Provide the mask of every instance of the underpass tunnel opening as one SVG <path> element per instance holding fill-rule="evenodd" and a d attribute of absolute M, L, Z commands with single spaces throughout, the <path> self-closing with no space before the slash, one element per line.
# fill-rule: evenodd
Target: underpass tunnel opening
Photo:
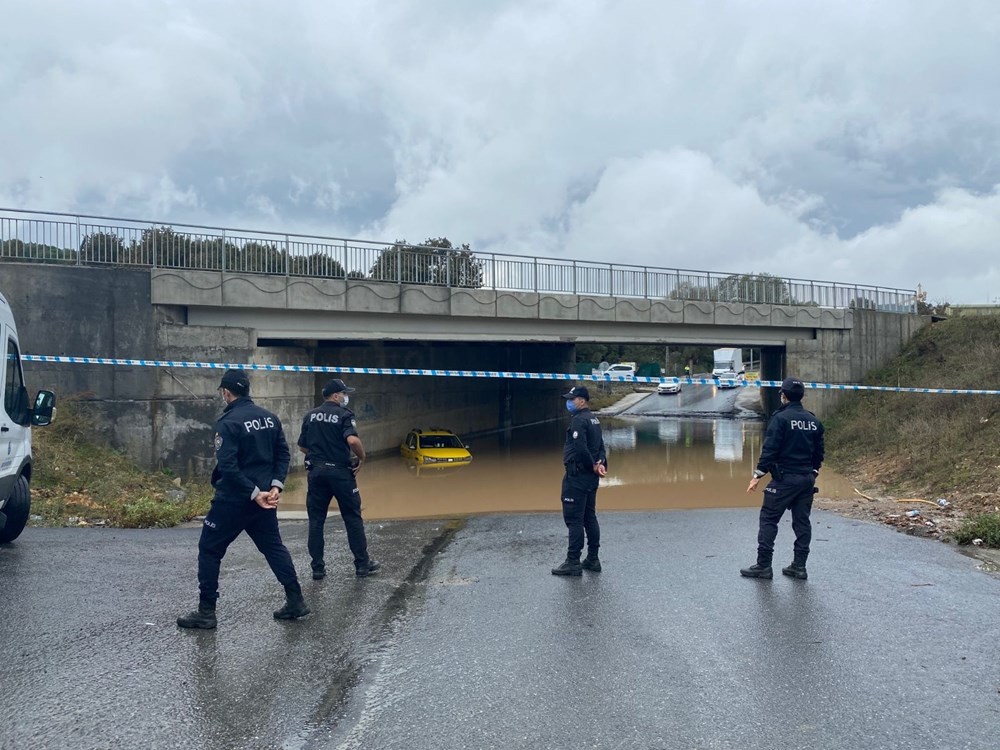
<path fill-rule="evenodd" d="M 517 427 L 558 418 L 566 412 L 559 396 L 567 386 L 564 381 L 455 376 L 445 374 L 401 375 L 338 373 L 312 373 L 299 389 L 304 391 L 298 401 L 309 402 L 308 409 L 322 402 L 321 389 L 328 379 L 338 377 L 354 388 L 349 407 L 356 413 L 367 449 L 374 455 L 395 452 L 411 429 L 443 428 L 465 437 L 494 433 L 508 436 Z M 433 341 L 314 341 L 261 339 L 258 346 L 285 348 L 289 358 L 294 350 L 310 365 L 321 367 L 402 368 L 426 371 L 449 370 L 573 373 L 574 345 L 566 343 Z M 298 425 L 305 410 L 300 408 L 288 437 L 297 436 Z"/>
<path fill-rule="evenodd" d="M 452 376 L 442 373 L 415 375 L 389 375 L 373 373 L 302 373 L 270 377 L 254 390 L 267 396 L 266 406 L 275 410 L 286 424 L 290 443 L 296 440 L 303 413 L 322 402 L 321 389 L 330 377 L 340 377 L 357 391 L 351 395 L 350 407 L 357 415 L 368 451 L 375 455 L 396 452 L 410 429 L 447 428 L 464 439 L 497 433 L 501 442 L 510 441 L 517 428 L 565 417 L 565 407 L 559 396 L 567 389 L 568 381 Z M 651 365 L 642 375 L 663 376 L 679 352 L 690 353 L 694 345 L 653 342 L 647 344 L 592 342 L 487 342 L 457 341 L 261 339 L 257 340 L 257 351 L 269 361 L 322 367 L 401 368 L 417 370 L 498 371 L 576 375 L 596 393 L 633 390 L 632 384 L 610 387 L 590 382 L 591 370 L 580 359 L 598 350 L 627 357 L 641 350 L 646 356 L 636 355 L 638 365 Z M 784 347 L 726 345 L 741 352 L 743 370 L 758 370 L 762 379 L 781 379 L 785 363 Z M 766 389 L 761 399 L 766 414 L 778 406 L 777 389 Z M 700 347 L 705 353 L 701 361 L 707 370 L 712 351 L 723 346 L 713 342 Z M 691 371 L 692 376 L 707 373 Z"/>

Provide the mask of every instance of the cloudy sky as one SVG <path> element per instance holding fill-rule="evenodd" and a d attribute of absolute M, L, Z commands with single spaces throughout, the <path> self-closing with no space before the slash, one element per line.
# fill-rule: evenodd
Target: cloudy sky
<path fill-rule="evenodd" d="M 366 3 L 325 0 L 59 0 L 5 3 L 0 42 L 0 206 L 416 242 L 443 235 L 477 250 L 622 262 L 699 270 L 755 272 L 928 290 L 930 301 L 983 302 L 1000 298 L 1000 5 L 996 0 L 643 0 L 401 0 Z"/>

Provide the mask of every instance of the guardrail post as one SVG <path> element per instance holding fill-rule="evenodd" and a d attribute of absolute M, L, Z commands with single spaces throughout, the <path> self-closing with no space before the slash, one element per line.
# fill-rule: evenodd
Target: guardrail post
<path fill-rule="evenodd" d="M 575 259 L 572 263 L 572 275 L 573 279 L 572 288 L 572 293 L 575 294 L 577 293 L 577 267 Z"/>
<path fill-rule="evenodd" d="M 286 233 L 285 238 L 284 246 L 285 250 L 285 274 L 286 278 L 290 276 L 290 268 L 291 264 L 289 236 Z"/>
<path fill-rule="evenodd" d="M 221 246 L 220 250 L 221 254 L 220 264 L 220 268 L 222 271 L 226 271 L 227 262 L 226 243 L 226 233 L 223 228 L 221 235 Z"/>
<path fill-rule="evenodd" d="M 77 256 L 76 265 L 82 265 L 83 245 L 83 239 L 81 229 L 80 218 L 78 215 L 75 219 L 77 239 L 76 245 L 77 247 Z"/>
<path fill-rule="evenodd" d="M 155 223 L 151 227 L 151 240 L 152 262 L 152 267 L 156 268 L 157 260 L 157 250 L 158 238 Z"/>

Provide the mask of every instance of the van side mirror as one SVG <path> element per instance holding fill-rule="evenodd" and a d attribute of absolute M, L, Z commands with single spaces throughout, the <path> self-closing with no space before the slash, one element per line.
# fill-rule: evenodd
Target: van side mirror
<path fill-rule="evenodd" d="M 55 394 L 47 390 L 40 390 L 37 394 L 31 414 L 31 424 L 34 426 L 46 426 L 52 423 L 55 406 Z"/>

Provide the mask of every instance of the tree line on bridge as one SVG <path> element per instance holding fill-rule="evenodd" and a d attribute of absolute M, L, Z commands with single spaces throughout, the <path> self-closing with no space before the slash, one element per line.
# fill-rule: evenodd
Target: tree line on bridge
<path fill-rule="evenodd" d="M 372 256 L 373 248 L 329 246 L 299 253 L 273 242 L 192 236 L 165 226 L 144 229 L 138 237 L 127 240 L 112 232 L 96 231 L 85 236 L 78 250 L 13 239 L 0 241 L 0 261 L 30 260 L 34 262 L 166 267 L 276 274 L 325 278 L 358 279 L 467 288 L 482 288 L 486 278 L 485 261 L 477 256 L 467 243 L 455 246 L 447 237 L 429 238 L 418 246 L 402 239 L 377 252 L 371 265 L 362 261 Z M 815 301 L 795 299 L 788 283 L 780 277 L 765 273 L 746 273 L 708 279 L 703 282 L 683 281 L 665 295 L 666 299 L 724 302 L 766 302 L 770 304 L 814 306 Z M 367 268 L 346 268 L 333 252 L 358 257 Z M 870 300 L 859 298 L 850 303 L 850 307 L 875 307 Z"/>
<path fill-rule="evenodd" d="M 375 261 L 367 270 L 348 269 L 329 251 L 335 248 L 299 253 L 289 252 L 277 243 L 256 240 L 236 241 L 215 237 L 199 238 L 176 232 L 170 226 L 144 229 L 139 238 L 128 241 L 111 232 L 95 232 L 83 237 L 79 250 L 12 239 L 0 241 L 0 261 L 28 260 L 53 264 L 74 263 L 126 266 L 138 265 L 206 270 L 231 270 L 252 273 L 272 273 L 325 278 L 358 279 L 479 288 L 484 284 L 484 266 L 467 244 L 456 246 L 447 238 L 429 238 L 419 246 L 399 239 L 390 247 L 380 250 Z"/>

